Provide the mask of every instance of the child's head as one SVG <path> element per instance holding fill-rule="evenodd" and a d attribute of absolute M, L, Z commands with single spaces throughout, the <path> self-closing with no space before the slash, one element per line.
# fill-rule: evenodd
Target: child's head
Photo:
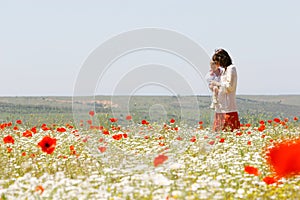
<path fill-rule="evenodd" d="M 216 71 L 218 68 L 215 62 L 211 60 L 210 63 L 210 67 L 212 71 Z"/>
<path fill-rule="evenodd" d="M 212 59 L 216 64 L 222 66 L 220 67 L 226 68 L 232 64 L 232 60 L 228 53 L 228 52 L 223 49 L 217 49 L 212 57 Z"/>

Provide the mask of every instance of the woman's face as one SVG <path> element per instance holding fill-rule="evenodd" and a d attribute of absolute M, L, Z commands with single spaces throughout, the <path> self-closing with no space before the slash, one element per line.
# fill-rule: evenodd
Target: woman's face
<path fill-rule="evenodd" d="M 216 61 L 214 63 L 217 68 L 220 67 L 220 63 Z"/>

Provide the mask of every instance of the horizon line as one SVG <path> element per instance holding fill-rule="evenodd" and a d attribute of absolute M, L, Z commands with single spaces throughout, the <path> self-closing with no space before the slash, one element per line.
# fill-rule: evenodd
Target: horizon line
<path fill-rule="evenodd" d="M 211 94 L 205 94 L 187 95 L 176 95 L 158 94 L 146 94 L 132 95 L 120 94 L 116 95 L 104 94 L 99 94 L 95 95 L 84 95 L 80 96 L 66 95 L 0 95 L 0 98 L 11 97 L 17 98 L 20 97 L 84 97 L 88 96 L 92 97 L 103 96 L 107 97 L 114 96 L 137 96 L 137 97 L 141 96 L 146 97 L 144 96 L 154 97 L 152 96 L 170 97 L 175 97 L 179 96 L 183 97 L 198 96 L 211 96 Z M 236 94 L 236 96 L 300 96 L 300 92 L 299 94 L 291 93 L 273 94 L 256 94 L 250 93 L 252 94 Z"/>

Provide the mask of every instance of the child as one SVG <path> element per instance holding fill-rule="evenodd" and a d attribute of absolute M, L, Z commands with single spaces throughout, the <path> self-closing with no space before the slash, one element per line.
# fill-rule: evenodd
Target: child
<path fill-rule="evenodd" d="M 214 62 L 215 61 L 211 61 L 210 64 L 210 70 L 208 74 L 206 76 L 206 80 L 208 81 L 209 85 L 209 87 L 212 91 L 212 102 L 210 106 L 210 108 L 214 109 L 217 106 L 218 102 L 218 95 L 219 87 L 217 86 L 212 86 L 211 82 L 213 81 L 220 82 L 221 75 L 222 71 L 222 69 L 217 67 Z"/>

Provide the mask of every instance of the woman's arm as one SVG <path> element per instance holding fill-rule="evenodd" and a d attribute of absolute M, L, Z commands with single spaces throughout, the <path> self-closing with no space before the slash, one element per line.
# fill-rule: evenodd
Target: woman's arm
<path fill-rule="evenodd" d="M 227 70 L 229 71 L 227 71 L 225 79 L 222 80 L 225 80 L 221 82 L 221 87 L 224 87 L 226 93 L 230 93 L 234 91 L 236 89 L 237 79 L 237 74 L 236 69 L 233 65 L 233 67 L 228 67 Z"/>

